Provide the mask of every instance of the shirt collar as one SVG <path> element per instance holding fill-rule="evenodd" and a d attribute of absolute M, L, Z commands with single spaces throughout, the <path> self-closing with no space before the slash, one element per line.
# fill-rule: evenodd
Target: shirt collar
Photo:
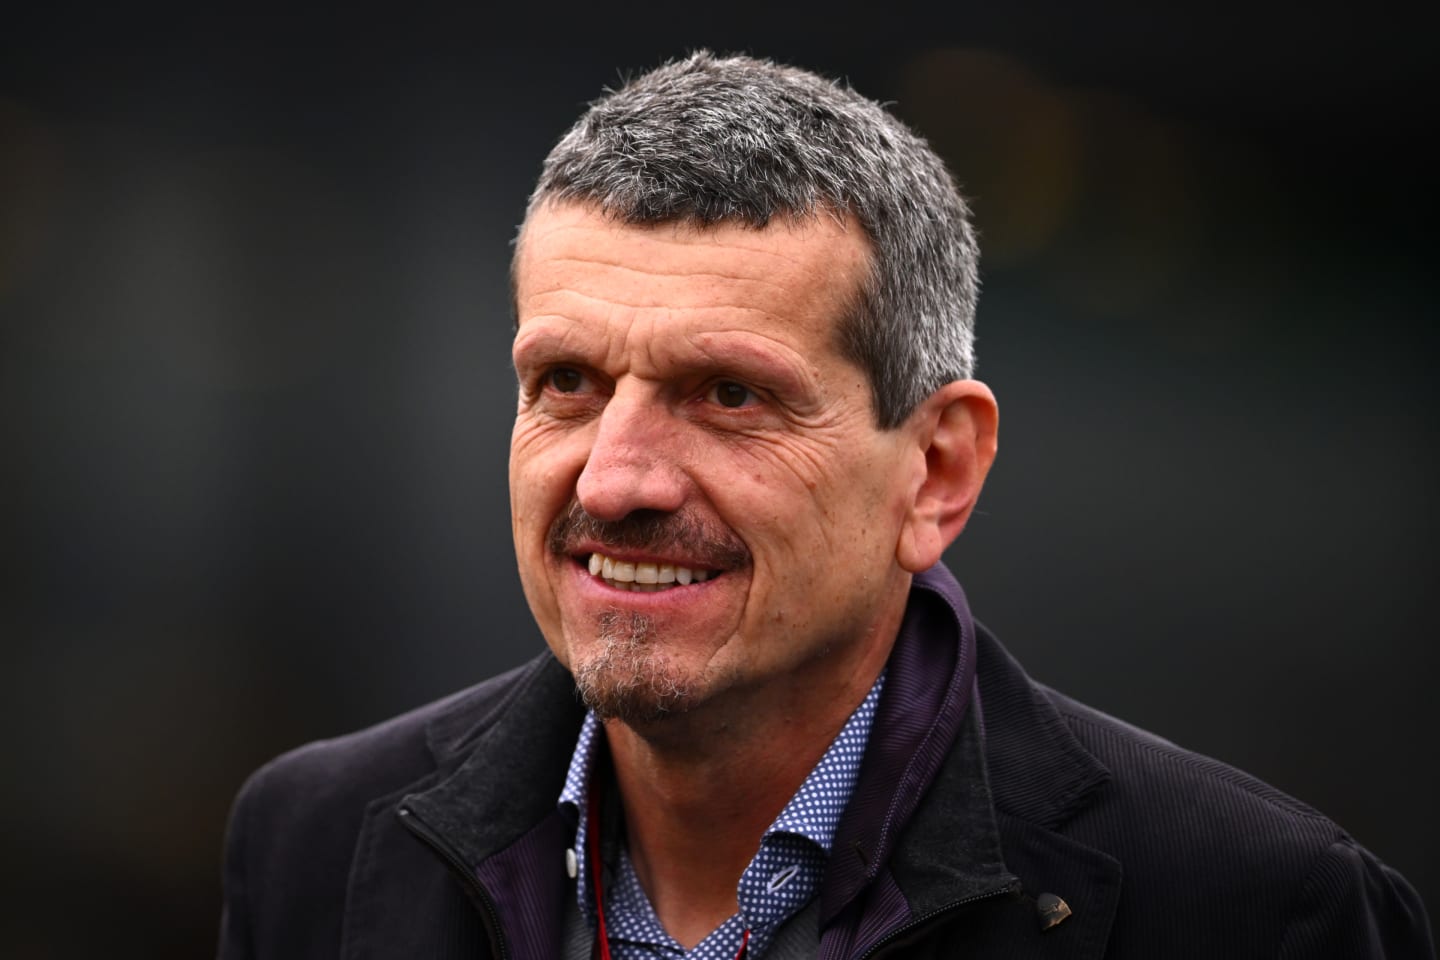
<path fill-rule="evenodd" d="M 832 847 L 836 828 L 856 782 L 885 679 L 883 670 L 865 697 L 762 838 L 762 846 L 776 836 L 787 834 L 807 839 L 827 855 Z M 593 916 L 592 885 L 588 877 L 587 818 L 585 814 L 593 766 L 604 728 L 593 711 L 586 712 L 558 802 L 559 809 L 576 823 L 574 862 L 581 912 L 588 919 Z"/>
<path fill-rule="evenodd" d="M 827 854 L 831 851 L 836 828 L 856 782 L 885 677 L 883 670 L 865 698 L 852 714 L 827 750 L 765 833 L 765 839 L 776 833 L 787 833 L 809 839 Z"/>

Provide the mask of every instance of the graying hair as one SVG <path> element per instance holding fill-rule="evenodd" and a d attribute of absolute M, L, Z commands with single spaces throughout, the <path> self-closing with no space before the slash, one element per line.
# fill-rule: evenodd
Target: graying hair
<path fill-rule="evenodd" d="M 701 51 L 643 74 L 597 100 L 551 150 L 531 198 L 527 216 L 549 200 L 588 203 L 626 224 L 739 222 L 761 229 L 778 216 L 853 215 L 867 232 L 873 251 L 870 273 L 837 328 L 840 351 L 867 373 L 872 387 L 876 420 L 883 429 L 895 428 L 936 388 L 972 373 L 974 316 L 978 287 L 978 249 L 968 209 L 943 163 L 926 142 L 878 104 L 840 84 L 803 70 L 742 56 L 720 57 Z"/>

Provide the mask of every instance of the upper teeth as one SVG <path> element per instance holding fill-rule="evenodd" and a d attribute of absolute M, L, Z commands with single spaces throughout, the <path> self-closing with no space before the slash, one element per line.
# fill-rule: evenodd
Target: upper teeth
<path fill-rule="evenodd" d="M 598 553 L 592 553 L 588 563 L 590 574 L 602 577 L 613 585 L 625 584 L 629 588 L 639 588 L 643 590 L 659 590 L 675 585 L 686 585 L 692 582 L 704 582 L 711 574 L 707 570 L 670 564 L 640 563 L 616 560 Z"/>

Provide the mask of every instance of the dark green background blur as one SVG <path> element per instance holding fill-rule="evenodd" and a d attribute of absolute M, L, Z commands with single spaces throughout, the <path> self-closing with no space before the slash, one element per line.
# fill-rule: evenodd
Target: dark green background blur
<path fill-rule="evenodd" d="M 973 199 L 985 249 L 979 372 L 1001 398 L 1001 456 L 978 514 L 949 556 L 979 614 L 1039 678 L 1163 735 L 1247 769 L 1328 812 L 1417 884 L 1433 912 L 1440 897 L 1440 830 L 1432 786 L 1436 736 L 1437 353 L 1433 158 L 1422 152 L 1436 114 L 1431 25 L 1372 5 L 1345 15 L 1253 5 L 1227 13 L 1190 3 L 1122 14 L 1059 4 L 949 6 L 944 16 L 890 4 L 873 8 L 632 8 L 605 23 L 553 7 L 356 14 L 10 12 L 0 30 L 0 693 L 0 920 L 4 957 L 195 957 L 214 951 L 223 820 L 243 776 L 277 751 L 368 724 L 522 661 L 540 649 L 512 568 L 504 459 L 513 407 L 506 280 L 508 245 L 542 155 L 584 104 L 620 75 L 699 45 L 777 57 L 847 78 L 929 136 Z"/>

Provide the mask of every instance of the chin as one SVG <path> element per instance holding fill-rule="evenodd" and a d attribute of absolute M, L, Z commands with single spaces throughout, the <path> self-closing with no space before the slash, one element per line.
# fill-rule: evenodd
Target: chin
<path fill-rule="evenodd" d="M 671 666 L 662 657 L 612 655 L 608 649 L 601 656 L 579 665 L 574 673 L 577 690 L 584 705 L 602 719 L 619 721 L 631 726 L 646 726 L 689 711 L 700 699 L 699 684 Z"/>
<path fill-rule="evenodd" d="M 705 678 L 685 669 L 656 641 L 654 623 L 650 617 L 632 612 L 611 611 L 600 618 L 593 650 L 570 666 L 583 704 L 603 719 L 615 719 L 630 725 L 646 725 L 689 711 L 701 698 Z"/>

